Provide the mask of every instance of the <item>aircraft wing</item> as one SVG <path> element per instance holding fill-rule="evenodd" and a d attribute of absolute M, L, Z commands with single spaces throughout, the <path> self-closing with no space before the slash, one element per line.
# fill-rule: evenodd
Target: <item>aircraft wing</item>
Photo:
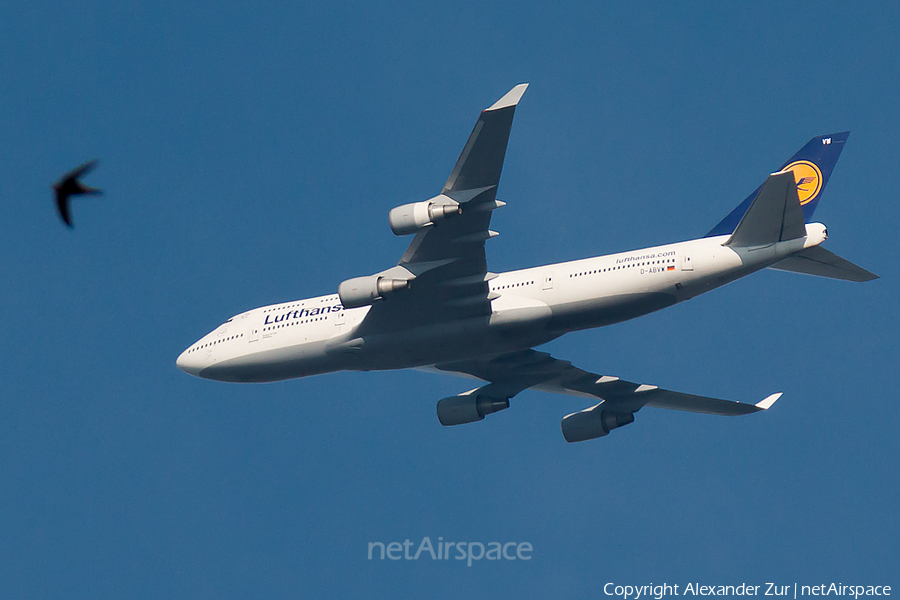
<path fill-rule="evenodd" d="M 515 109 L 529 84 L 520 84 L 511 90 L 493 105 L 482 112 L 441 193 L 463 205 L 461 217 L 448 220 L 440 225 L 418 233 L 401 259 L 400 265 L 411 268 L 449 260 L 468 263 L 470 271 L 484 273 L 486 269 L 484 254 L 484 241 L 492 236 L 489 227 L 491 211 L 499 207 L 495 200 Z"/>
<path fill-rule="evenodd" d="M 507 399 L 524 390 L 531 388 L 548 392 L 598 399 L 602 402 L 589 410 L 601 408 L 617 413 L 634 413 L 644 406 L 650 406 L 701 413 L 734 416 L 747 414 L 768 409 L 782 394 L 774 394 L 755 404 L 694 395 L 663 389 L 653 385 L 635 383 L 612 376 L 602 376 L 577 368 L 567 361 L 557 359 L 546 353 L 533 350 L 525 350 L 488 359 L 468 360 L 434 366 L 440 371 L 476 377 L 490 383 L 477 392 L 493 398 Z"/>
<path fill-rule="evenodd" d="M 515 109 L 528 84 L 519 84 L 482 112 L 441 193 L 441 201 L 459 203 L 460 213 L 418 232 L 401 258 L 397 267 L 384 272 L 385 276 L 406 279 L 413 276 L 409 289 L 385 302 L 373 306 L 366 320 L 370 325 L 381 319 L 392 319 L 399 314 L 403 316 L 403 322 L 410 326 L 491 314 L 488 281 L 494 276 L 487 272 L 484 242 L 498 234 L 489 230 L 492 211 L 505 203 L 495 200 Z"/>

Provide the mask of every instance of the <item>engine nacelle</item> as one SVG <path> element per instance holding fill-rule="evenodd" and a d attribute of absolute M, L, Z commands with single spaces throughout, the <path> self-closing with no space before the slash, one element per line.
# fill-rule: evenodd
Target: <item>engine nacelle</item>
<path fill-rule="evenodd" d="M 607 435 L 611 430 L 634 422 L 634 413 L 619 413 L 598 410 L 596 406 L 595 408 L 571 414 L 563 418 L 561 424 L 562 432 L 567 442 L 575 442 L 589 440 Z"/>
<path fill-rule="evenodd" d="M 433 225 L 437 222 L 451 216 L 461 214 L 462 210 L 459 203 L 446 196 L 440 195 L 429 200 L 400 206 L 391 210 L 388 217 L 390 226 L 394 234 L 400 236 L 416 233 L 422 229 Z"/>
<path fill-rule="evenodd" d="M 500 399 L 481 396 L 475 391 L 442 399 L 437 404 L 437 413 L 440 423 L 445 426 L 458 425 L 482 420 L 488 414 L 509 408 L 509 398 Z"/>
<path fill-rule="evenodd" d="M 346 308 L 355 308 L 369 305 L 400 289 L 405 289 L 409 287 L 409 280 L 392 278 L 381 275 L 372 275 L 363 277 L 352 278 L 343 282 L 339 285 L 338 292 L 342 306 Z"/>

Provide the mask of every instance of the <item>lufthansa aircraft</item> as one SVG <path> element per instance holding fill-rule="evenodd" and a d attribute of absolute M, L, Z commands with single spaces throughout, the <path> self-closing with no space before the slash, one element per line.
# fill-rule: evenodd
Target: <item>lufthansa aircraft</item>
<path fill-rule="evenodd" d="M 562 433 L 568 442 L 593 439 L 634 421 L 634 413 L 647 406 L 721 415 L 741 415 L 769 409 L 781 393 L 751 404 L 681 393 L 588 371 L 534 349 L 571 331 L 606 326 L 666 308 L 765 268 L 860 282 L 878 277 L 821 247 L 827 236 L 826 227 L 810 220 L 848 136 L 847 132 L 814 137 L 703 238 L 627 252 L 501 273 L 487 270 L 484 243 L 498 234 L 489 229 L 492 211 L 505 205 L 496 195 L 515 109 L 528 84 L 520 84 L 482 113 L 441 193 L 431 199 L 394 208 L 388 215 L 393 234 L 415 236 L 397 265 L 376 274 L 343 281 L 335 294 L 263 307 L 234 316 L 185 350 L 175 363 L 183 371 L 202 378 L 234 382 L 266 382 L 344 370 L 428 369 L 483 380 L 484 385 L 437 402 L 437 416 L 443 426 L 470 423 L 509 407 L 510 399 L 526 388 L 589 398 L 592 406 L 562 418 Z"/>

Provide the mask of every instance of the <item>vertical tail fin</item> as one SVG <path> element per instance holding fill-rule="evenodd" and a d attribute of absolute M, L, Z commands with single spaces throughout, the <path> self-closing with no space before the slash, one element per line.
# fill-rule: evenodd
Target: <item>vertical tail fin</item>
<path fill-rule="evenodd" d="M 848 137 L 849 131 L 814 137 L 794 155 L 778 169 L 778 172 L 789 170 L 793 171 L 805 222 L 810 222 L 821 196 Z M 732 234 L 739 223 L 762 188 L 761 184 L 739 205 L 726 217 L 704 237 Z"/>

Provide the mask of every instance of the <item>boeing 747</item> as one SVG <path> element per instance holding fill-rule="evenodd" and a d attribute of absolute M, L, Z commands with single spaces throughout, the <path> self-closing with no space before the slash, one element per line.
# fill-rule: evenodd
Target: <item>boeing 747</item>
<path fill-rule="evenodd" d="M 722 415 L 742 415 L 768 409 L 782 394 L 776 393 L 754 404 L 693 395 L 584 370 L 534 348 L 570 332 L 626 321 L 679 303 L 766 268 L 860 282 L 878 277 L 821 247 L 827 236 L 825 225 L 810 221 L 848 136 L 848 132 L 813 137 L 703 238 L 616 254 L 501 273 L 489 272 L 486 264 L 485 241 L 498 234 L 489 229 L 492 212 L 505 204 L 495 198 L 515 110 L 528 84 L 518 85 L 482 113 L 442 191 L 431 199 L 393 208 L 388 217 L 394 235 L 415 235 L 397 265 L 378 273 L 341 282 L 336 294 L 261 307 L 234 316 L 187 348 L 175 362 L 181 370 L 206 379 L 234 382 L 266 382 L 346 370 L 428 369 L 483 380 L 484 385 L 437 402 L 438 421 L 447 426 L 474 422 L 510 406 L 510 399 L 527 388 L 590 398 L 592 406 L 562 418 L 562 433 L 569 443 L 597 438 L 634 421 L 634 414 L 646 406 Z"/>

